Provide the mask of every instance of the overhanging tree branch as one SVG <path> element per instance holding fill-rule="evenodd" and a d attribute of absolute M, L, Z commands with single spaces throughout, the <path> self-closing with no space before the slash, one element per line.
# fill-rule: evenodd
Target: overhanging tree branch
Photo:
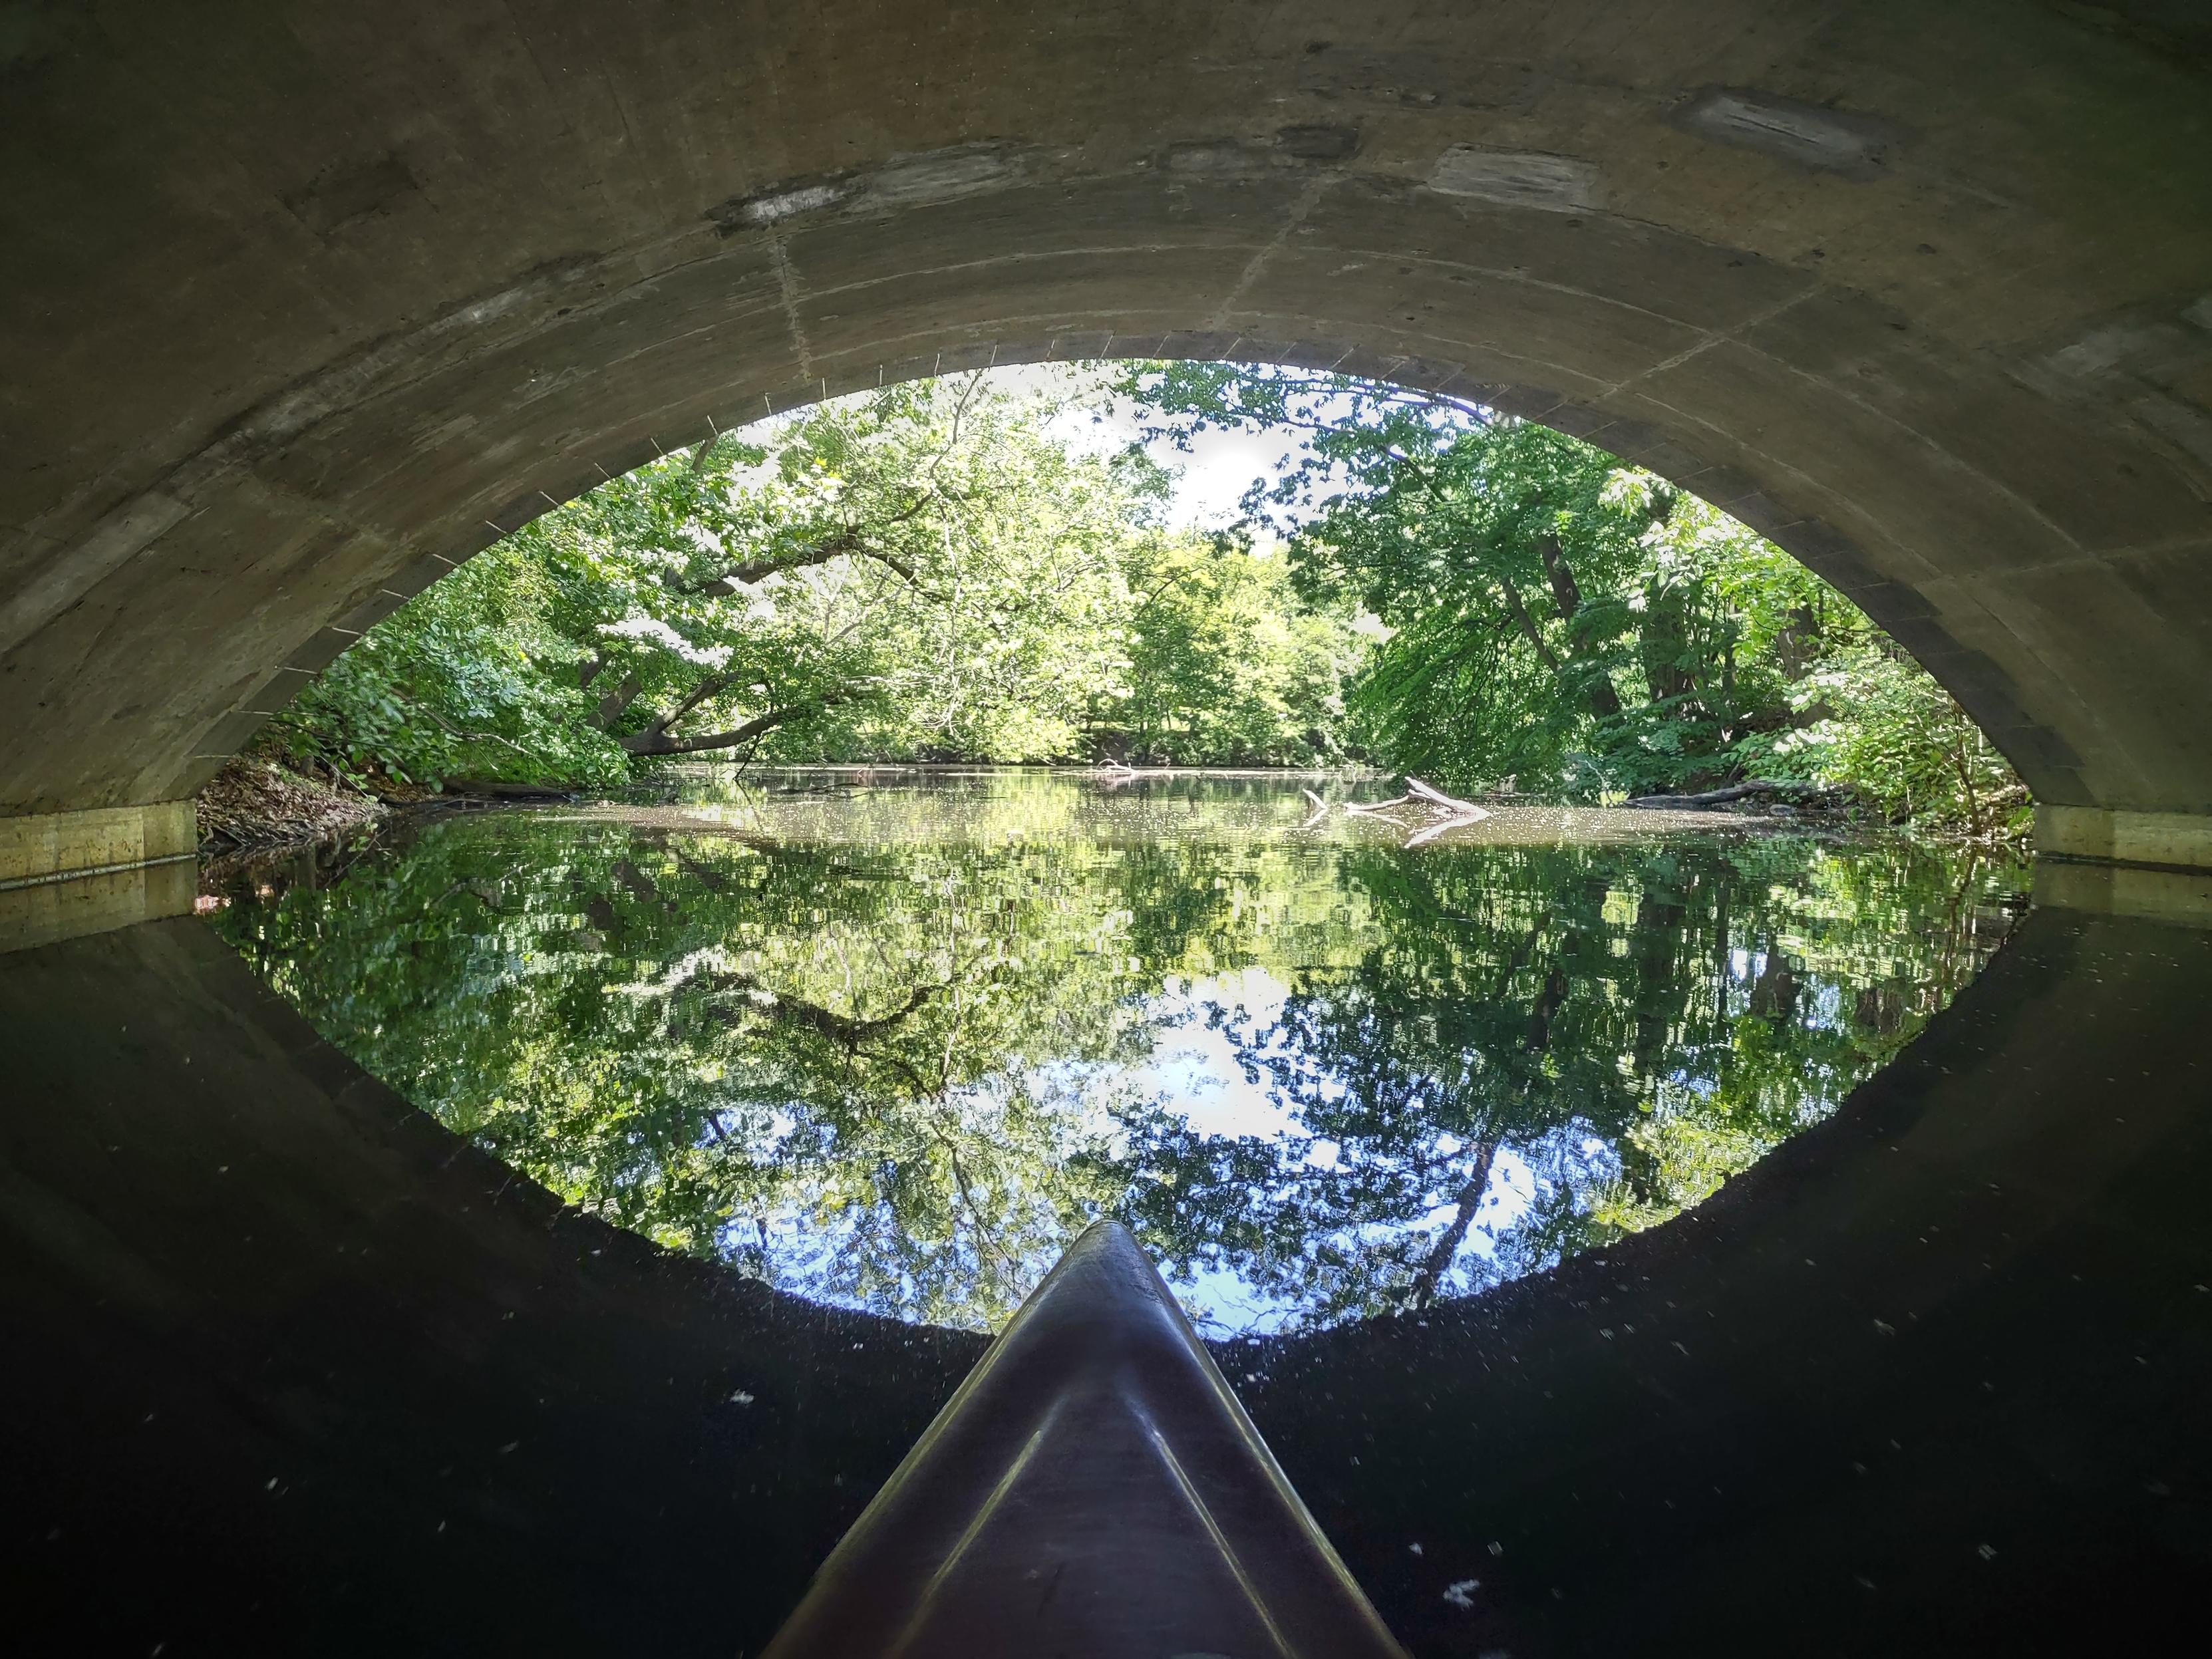
<path fill-rule="evenodd" d="M 729 730 L 693 738 L 670 738 L 665 727 L 647 730 L 620 740 L 623 748 L 629 753 L 646 757 L 690 754 L 736 747 L 794 720 L 826 711 L 830 708 L 850 701 L 859 694 L 852 691 L 834 691 L 815 699 L 766 713 Z"/>
<path fill-rule="evenodd" d="M 1556 673 L 1563 667 L 1561 660 L 1543 638 L 1516 586 L 1510 578 L 1500 577 L 1500 582 L 1508 608 L 1523 635 L 1545 666 Z"/>

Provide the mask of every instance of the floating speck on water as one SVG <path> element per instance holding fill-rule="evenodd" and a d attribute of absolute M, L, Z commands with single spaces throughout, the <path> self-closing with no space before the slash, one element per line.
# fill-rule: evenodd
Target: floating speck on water
<path fill-rule="evenodd" d="M 730 1397 L 730 1402 L 740 1406 L 748 1406 L 754 1402 L 756 1396 L 749 1392 L 739 1390 L 733 1393 Z"/>
<path fill-rule="evenodd" d="M 1493 1540 L 1487 1547 L 1489 1553 L 1493 1557 L 1502 1557 L 1503 1550 L 1502 1542 Z"/>
<path fill-rule="evenodd" d="M 1421 1556 L 1424 1553 L 1422 1545 L 1417 1541 L 1409 1545 L 1410 1553 L 1415 1556 Z"/>
<path fill-rule="evenodd" d="M 1472 1608 L 1473 1603 L 1473 1592 L 1480 1588 L 1480 1581 L 1473 1577 L 1455 1582 L 1447 1586 L 1442 1593 L 1442 1597 L 1447 1603 L 1462 1609 Z"/>
<path fill-rule="evenodd" d="M 1977 1553 L 1982 1560 L 1987 1561 L 1994 1559 L 1997 1553 L 1992 1546 L 1987 1543 L 1984 1543 L 1978 1547 Z"/>

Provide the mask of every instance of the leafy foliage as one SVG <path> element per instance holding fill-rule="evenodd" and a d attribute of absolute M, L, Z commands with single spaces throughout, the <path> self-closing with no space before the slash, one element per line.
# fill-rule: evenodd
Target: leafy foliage
<path fill-rule="evenodd" d="M 1342 682 L 1361 653 L 1346 607 L 1310 608 L 1292 591 L 1286 562 L 1243 538 L 1157 538 L 1140 546 L 1127 574 L 1134 600 L 1127 626 L 1127 663 L 1123 685 L 1093 706 L 1092 735 L 1121 757 L 1191 764 L 1325 764 L 1341 759 Z"/>
<path fill-rule="evenodd" d="M 1298 431 L 1304 448 L 1277 479 L 1255 483 L 1245 508 L 1285 538 L 1301 589 L 1315 602 L 1357 601 L 1389 630 L 1350 685 L 1354 737 L 1387 765 L 1471 788 L 1513 783 L 1528 791 L 1584 797 L 1698 789 L 1747 773 L 1843 786 L 1887 815 L 1996 832 L 2024 810 L 2027 793 L 1955 703 L 1849 602 L 1746 526 L 1656 477 L 1569 436 L 1452 398 L 1333 375 L 1223 364 L 1170 362 L 1129 368 L 1118 383 L 1179 443 L 1218 427 Z"/>
<path fill-rule="evenodd" d="M 1085 753 L 1093 723 L 1139 732 L 1146 752 L 1172 759 L 1274 759 L 1331 750 L 1342 629 L 1304 612 L 1275 564 L 1165 532 L 1158 521 L 1165 477 L 1138 457 L 1111 459 L 1080 452 L 1053 431 L 1053 402 L 1006 395 L 972 377 L 903 386 L 817 406 L 755 441 L 727 437 L 611 481 L 512 535 L 373 630 L 278 720 L 285 747 L 346 776 L 434 781 L 455 776 L 608 784 L 627 775 L 632 757 L 729 751 L 769 759 L 1050 758 Z"/>
<path fill-rule="evenodd" d="M 1164 526 L 1170 477 L 1139 449 L 1110 459 L 1073 447 L 1055 425 L 1064 403 L 1004 393 L 975 375 L 848 398 L 653 464 L 544 515 L 375 628 L 278 719 L 275 737 L 296 759 L 356 781 L 487 778 L 611 787 L 657 757 L 708 752 L 772 760 L 1049 759 L 1108 755 L 1178 763 L 1327 763 L 1357 756 L 1453 785 L 1585 799 L 1694 790 L 1750 776 L 1839 787 L 1873 814 L 1993 836 L 2024 823 L 2027 792 L 1956 703 L 1844 599 L 1736 520 L 1576 439 L 1453 399 L 1341 376 L 1182 362 L 1121 370 L 1117 384 L 1176 442 L 1218 426 L 1294 432 L 1304 445 L 1279 477 L 1255 483 L 1237 531 L 1204 538 Z"/>

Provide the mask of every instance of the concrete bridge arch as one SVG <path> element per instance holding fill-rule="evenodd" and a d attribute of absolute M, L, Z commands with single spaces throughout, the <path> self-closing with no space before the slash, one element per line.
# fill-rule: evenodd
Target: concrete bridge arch
<path fill-rule="evenodd" d="M 2162 4 L 1539 4 L 928 6 L 867 0 L 812 8 L 410 0 L 367 9 L 304 0 L 191 16 L 169 6 L 14 5 L 0 31 L 0 880 L 118 863 L 189 846 L 188 798 L 261 721 L 363 629 L 457 562 L 603 477 L 769 410 L 903 376 L 1054 356 L 1231 356 L 1307 363 L 1473 393 L 1646 464 L 1757 526 L 1850 594 L 1958 694 L 2036 788 L 2051 850 L 2185 865 L 2212 855 L 2212 32 Z"/>

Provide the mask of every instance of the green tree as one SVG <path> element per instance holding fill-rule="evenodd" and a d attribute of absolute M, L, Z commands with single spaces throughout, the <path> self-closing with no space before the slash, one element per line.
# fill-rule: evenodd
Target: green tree
<path fill-rule="evenodd" d="M 1286 561 L 1271 548 L 1255 548 L 1247 538 L 1152 538 L 1133 547 L 1127 574 L 1134 601 L 1126 624 L 1127 664 L 1123 685 L 1098 700 L 1093 713 L 1093 739 L 1121 756 L 1179 764 L 1312 764 L 1341 758 L 1342 681 L 1362 652 L 1341 606 L 1316 610 L 1292 590 Z"/>
<path fill-rule="evenodd" d="M 1582 796 L 1698 789 L 1766 767 L 1765 775 L 1844 786 L 1887 815 L 1993 831 L 2021 809 L 2027 794 L 1955 704 L 1846 600 L 1745 526 L 1655 477 L 1566 435 L 1454 398 L 1328 374 L 1219 364 L 1174 363 L 1132 367 L 1118 382 L 1176 442 L 1215 427 L 1267 428 L 1299 433 L 1304 447 L 1277 479 L 1255 483 L 1245 507 L 1286 537 L 1300 586 L 1310 597 L 1356 599 L 1389 630 L 1349 688 L 1354 735 L 1386 764 L 1463 787 L 1501 784 Z"/>
<path fill-rule="evenodd" d="M 1121 672 L 1126 568 L 1155 531 L 1154 477 L 1075 450 L 1049 433 L 1051 405 L 992 391 L 975 376 L 896 388 L 814 407 L 757 441 L 722 438 L 612 481 L 526 526 L 380 624 L 279 718 L 278 737 L 293 753 L 344 773 L 433 780 L 454 775 L 602 782 L 623 774 L 628 759 L 729 752 L 812 758 L 948 754 L 1020 760 L 1076 753 L 1089 707 Z"/>

